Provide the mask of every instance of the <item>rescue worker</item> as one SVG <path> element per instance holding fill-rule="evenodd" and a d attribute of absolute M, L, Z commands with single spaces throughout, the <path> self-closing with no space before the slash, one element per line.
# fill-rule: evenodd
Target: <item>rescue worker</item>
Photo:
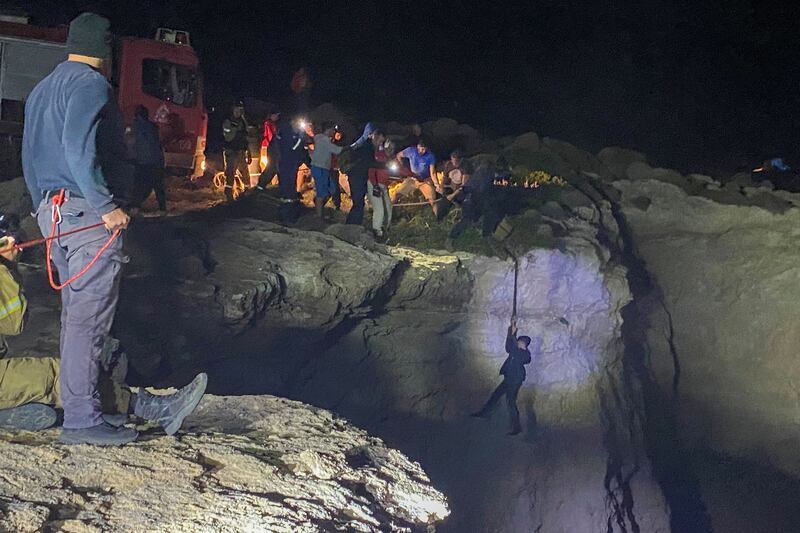
<path fill-rule="evenodd" d="M 348 152 L 347 165 L 345 169 L 347 176 L 350 196 L 352 200 L 352 207 L 346 218 L 346 224 L 357 225 L 361 225 L 363 221 L 367 190 L 367 186 L 370 168 L 374 167 L 374 148 L 371 142 L 359 145 L 354 148 L 350 148 Z"/>
<path fill-rule="evenodd" d="M 438 215 L 439 220 L 443 219 L 447 214 L 449 207 L 453 204 L 462 205 L 466 197 L 465 189 L 468 184 L 470 175 L 472 174 L 471 166 L 463 158 L 462 153 L 458 150 L 454 150 L 451 154 L 449 159 L 443 167 L 443 177 L 441 182 L 442 192 L 442 197 L 438 204 L 439 208 Z"/>
<path fill-rule="evenodd" d="M 305 140 L 305 134 L 300 124 L 291 124 L 283 120 L 279 125 L 273 142 L 277 159 L 278 179 L 282 202 L 279 208 L 279 215 L 283 224 L 292 224 L 296 222 L 299 216 L 299 204 L 297 182 L 298 169 L 306 157 Z"/>
<path fill-rule="evenodd" d="M 165 214 L 167 209 L 165 186 L 165 160 L 158 129 L 155 123 L 150 121 L 148 109 L 142 105 L 136 107 L 133 125 L 134 143 L 133 148 L 136 164 L 136 174 L 133 198 L 134 205 L 138 207 L 154 190 L 159 210 Z"/>
<path fill-rule="evenodd" d="M 157 423 L 171 436 L 177 432 L 186 417 L 194 411 L 204 394 L 208 377 L 201 373 L 187 386 L 170 395 L 155 395 L 143 389 L 135 394 L 123 383 L 127 369 L 126 359 L 117 353 L 118 343 L 109 338 L 102 347 L 100 379 L 98 383 L 99 400 L 103 415 L 103 421 L 115 428 L 127 422 L 129 414 Z M 61 389 L 59 359 L 52 357 L 17 357 L 13 358 L 0 358 L 0 427 L 33 431 L 45 429 L 56 424 L 57 416 L 54 408 L 61 405 L 59 395 Z M 18 254 L 13 237 L 6 236 L 0 249 L 0 300 L 4 311 L 0 320 L 0 333 L 8 335 L 21 333 L 26 301 L 18 275 L 12 273 Z M 108 442 L 91 441 L 95 444 L 104 444 Z"/>
<path fill-rule="evenodd" d="M 452 250 L 454 241 L 467 229 L 482 218 L 482 237 L 489 237 L 502 219 L 505 210 L 513 208 L 516 201 L 506 196 L 507 188 L 499 187 L 494 183 L 500 176 L 494 166 L 486 164 L 477 168 L 467 183 L 463 188 L 464 196 L 462 204 L 462 217 L 452 228 L 445 244 L 447 249 Z"/>
<path fill-rule="evenodd" d="M 244 114 L 244 104 L 240 101 L 233 105 L 231 115 L 223 123 L 223 132 L 224 148 L 223 152 L 226 182 L 225 187 L 226 198 L 231 202 L 234 198 L 234 187 L 236 172 L 240 173 L 244 188 L 248 188 L 250 178 L 249 173 L 250 155 L 247 134 L 248 124 Z"/>
<path fill-rule="evenodd" d="M 127 259 L 122 252 L 122 233 L 131 219 L 116 202 L 112 176 L 106 175 L 99 163 L 104 158 L 98 147 L 123 143 L 122 139 L 101 139 L 99 134 L 109 116 L 118 114 L 111 87 L 101 72 L 110 53 L 109 20 L 92 13 L 83 13 L 71 22 L 66 46 L 67 60 L 61 63 L 33 89 L 26 102 L 22 152 L 24 176 L 37 213 L 39 227 L 46 237 L 56 232 L 63 233 L 102 222 L 104 226 L 60 238 L 52 244 L 51 257 L 62 283 L 85 270 L 95 258 L 94 265 L 62 290 L 60 398 L 64 409 L 64 427 L 60 437 L 64 443 L 122 444 L 135 440 L 139 434 L 133 429 L 111 426 L 103 421 L 98 392 L 99 360 L 105 340 L 110 330 L 117 304 L 121 269 Z"/>
<path fill-rule="evenodd" d="M 500 398 L 505 395 L 509 417 L 510 425 L 509 435 L 515 435 L 521 432 L 519 413 L 516 403 L 519 390 L 526 377 L 525 365 L 531 363 L 531 355 L 528 348 L 531 343 L 531 338 L 527 336 L 516 337 L 517 331 L 516 318 L 512 318 L 511 324 L 507 333 L 505 348 L 508 355 L 499 372 L 503 376 L 503 380 L 491 395 L 482 409 L 470 416 L 482 418 L 488 418 Z"/>
<path fill-rule="evenodd" d="M 259 178 L 258 189 L 262 190 L 271 183 L 277 172 L 277 162 L 279 157 L 278 150 L 278 143 L 272 141 L 276 141 L 276 135 L 279 127 L 281 116 L 280 111 L 272 110 L 264 124 L 262 143 L 262 150 L 266 149 L 267 163 Z"/>
<path fill-rule="evenodd" d="M 374 147 L 374 162 L 368 173 L 368 195 L 373 209 L 372 220 L 373 231 L 377 239 L 383 239 L 391 223 L 392 215 L 392 204 L 389 194 L 389 185 L 392 178 L 396 176 L 409 177 L 413 175 L 410 170 L 402 166 L 394 159 L 395 153 L 395 144 L 389 140 L 383 131 L 375 130 L 371 135 L 372 143 Z"/>
<path fill-rule="evenodd" d="M 318 218 L 324 221 L 323 209 L 326 202 L 338 188 L 334 185 L 331 170 L 331 164 L 332 156 L 342 154 L 343 147 L 335 145 L 332 140 L 335 131 L 333 123 L 326 122 L 314 136 L 313 141 L 314 147 L 311 157 L 311 172 L 315 189 L 315 210 Z"/>
<path fill-rule="evenodd" d="M 408 147 L 397 154 L 397 159 L 400 163 L 406 158 L 413 176 L 403 181 L 396 191 L 395 198 L 408 195 L 415 190 L 419 190 L 430 205 L 436 216 L 438 212 L 437 201 L 437 192 L 442 192 L 435 170 L 436 159 L 433 153 L 428 149 L 428 143 L 420 138 L 415 146 Z"/>

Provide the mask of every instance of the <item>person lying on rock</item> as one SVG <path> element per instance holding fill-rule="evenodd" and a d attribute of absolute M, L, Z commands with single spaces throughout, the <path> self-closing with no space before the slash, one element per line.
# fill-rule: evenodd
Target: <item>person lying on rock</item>
<path fill-rule="evenodd" d="M 488 418 L 501 397 L 505 394 L 510 422 L 510 428 L 509 435 L 518 435 L 521 431 L 519 412 L 516 403 L 518 394 L 522 384 L 526 378 L 525 366 L 531 362 L 531 355 L 528 348 L 531 343 L 531 338 L 527 336 L 516 336 L 517 332 L 516 318 L 512 318 L 511 324 L 508 330 L 505 349 L 508 355 L 499 372 L 503 376 L 503 380 L 490 396 L 483 408 L 470 416 L 482 418 Z"/>
<path fill-rule="evenodd" d="M 202 372 L 188 385 L 170 395 L 155 395 L 143 389 L 134 394 L 123 382 L 128 366 L 114 355 L 116 343 L 107 341 L 99 365 L 101 369 L 98 387 L 104 423 L 116 427 L 122 426 L 131 414 L 160 425 L 168 435 L 176 434 L 187 416 L 192 413 L 204 395 L 208 377 Z M 54 407 L 60 407 L 60 360 L 54 357 L 21 357 L 3 358 L 7 349 L 0 353 L 0 427 L 33 431 L 45 429 L 56 424 L 57 414 Z M 13 267 L 18 255 L 13 236 L 5 236 L 0 246 L 0 335 L 13 335 L 21 332 L 24 322 L 26 301 L 22 287 Z M 69 444 L 84 443 L 100 445 L 121 444 L 116 438 L 105 438 L 100 434 L 78 430 L 63 429 L 60 441 Z M 1 346 L 7 347 L 4 338 Z"/>

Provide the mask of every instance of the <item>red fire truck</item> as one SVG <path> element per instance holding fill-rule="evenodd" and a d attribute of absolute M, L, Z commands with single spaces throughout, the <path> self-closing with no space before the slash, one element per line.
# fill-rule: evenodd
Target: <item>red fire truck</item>
<path fill-rule="evenodd" d="M 114 40 L 111 74 L 112 85 L 116 88 L 118 103 L 127 123 L 131 123 L 137 105 L 147 106 L 151 117 L 159 126 L 167 166 L 191 176 L 198 176 L 203 173 L 205 165 L 204 155 L 207 130 L 207 115 L 203 101 L 202 82 L 198 58 L 190 43 L 189 34 L 185 32 L 160 28 L 155 39 L 120 37 Z M 66 28 L 42 28 L 27 24 L 25 20 L 7 20 L 0 19 L 0 133 L 12 137 L 20 134 L 23 117 L 24 101 L 34 86 L 65 58 Z"/>

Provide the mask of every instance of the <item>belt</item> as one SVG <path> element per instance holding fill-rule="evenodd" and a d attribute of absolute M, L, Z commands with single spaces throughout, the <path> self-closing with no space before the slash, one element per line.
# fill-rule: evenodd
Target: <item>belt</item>
<path fill-rule="evenodd" d="M 53 190 L 49 190 L 43 191 L 43 199 L 46 201 L 53 197 L 57 195 L 61 192 L 61 189 L 55 189 Z M 65 192 L 65 198 L 69 199 L 70 198 L 76 198 L 81 199 L 85 198 L 81 194 L 73 192 L 67 189 Z"/>

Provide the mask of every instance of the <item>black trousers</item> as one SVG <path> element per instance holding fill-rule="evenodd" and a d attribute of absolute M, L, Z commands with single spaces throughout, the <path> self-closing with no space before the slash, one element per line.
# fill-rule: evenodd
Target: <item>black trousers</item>
<path fill-rule="evenodd" d="M 365 202 L 367 191 L 367 186 L 368 176 L 352 175 L 348 175 L 348 180 L 350 187 L 350 193 L 352 201 L 352 207 L 346 219 L 346 224 L 362 225 L 365 207 Z"/>
<path fill-rule="evenodd" d="M 298 194 L 297 191 L 297 172 L 299 165 L 300 164 L 280 165 L 278 167 L 278 172 L 279 188 L 281 193 L 281 197 L 284 201 L 279 208 L 279 215 L 282 222 L 286 224 L 292 224 L 296 222 L 299 216 Z"/>
<path fill-rule="evenodd" d="M 467 196 L 462 206 L 462 218 L 451 230 L 449 237 L 452 239 L 456 239 L 467 229 L 483 217 L 482 228 L 482 236 L 487 237 L 493 233 L 503 216 L 499 202 L 501 201 L 499 197 L 493 193 L 489 192 L 472 193 Z"/>
<path fill-rule="evenodd" d="M 134 189 L 131 195 L 131 205 L 138 207 L 147 199 L 152 191 L 155 191 L 157 202 L 160 210 L 166 210 L 165 176 L 165 172 L 163 167 L 159 165 L 136 165 L 136 175 Z"/>
<path fill-rule="evenodd" d="M 481 411 L 482 414 L 489 414 L 503 395 L 505 395 L 509 418 L 510 426 L 512 431 L 520 429 L 520 415 L 516 404 L 518 394 L 523 382 L 510 382 L 505 378 L 498 387 L 494 391 Z"/>

